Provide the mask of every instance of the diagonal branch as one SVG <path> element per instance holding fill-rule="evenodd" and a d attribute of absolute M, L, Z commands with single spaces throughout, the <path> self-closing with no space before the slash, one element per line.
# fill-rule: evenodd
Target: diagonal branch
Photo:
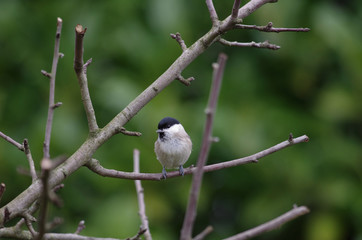
<path fill-rule="evenodd" d="M 144 235 L 146 240 L 152 240 L 152 237 L 149 228 L 148 219 L 146 215 L 145 203 L 144 198 L 144 191 L 140 180 L 135 180 L 135 183 L 138 200 L 139 209 L 139 213 L 141 220 L 142 224 L 140 228 L 145 230 Z M 133 154 L 134 166 L 134 170 L 135 174 L 140 172 L 140 168 L 139 163 L 140 153 L 138 149 L 135 149 Z"/>
<path fill-rule="evenodd" d="M 86 32 L 87 28 L 83 28 L 83 26 L 78 24 L 75 28 L 76 36 L 75 48 L 74 67 L 78 80 L 80 88 L 82 99 L 88 122 L 89 132 L 94 134 L 98 129 L 95 113 L 89 93 L 87 77 L 86 72 L 88 67 L 92 60 L 93 59 L 89 59 L 84 65 L 83 58 L 83 51 L 84 53 L 83 44 L 83 39 Z"/>
<path fill-rule="evenodd" d="M 307 32 L 311 30 L 308 28 L 274 28 L 272 22 L 269 22 L 266 26 L 248 25 L 241 24 L 237 24 L 233 27 L 236 29 L 252 29 L 264 32 L 277 32 L 275 33 L 284 32 Z"/>
<path fill-rule="evenodd" d="M 57 67 L 59 58 L 60 58 L 59 50 L 60 42 L 60 38 L 62 26 L 62 20 L 61 18 L 57 18 L 57 27 L 56 34 L 54 51 L 52 67 L 51 72 L 49 75 L 50 79 L 49 96 L 49 100 L 48 113 L 45 132 L 45 136 L 43 148 L 43 157 L 46 158 L 50 158 L 50 154 L 49 152 L 52 127 L 53 118 L 54 112 L 54 107 L 55 83 Z M 44 74 L 44 71 L 41 72 Z"/>
<path fill-rule="evenodd" d="M 288 222 L 298 217 L 306 214 L 310 212 L 308 208 L 304 206 L 298 207 L 295 206 L 293 209 L 278 217 L 254 228 L 241 233 L 231 237 L 224 239 L 225 240 L 242 240 L 249 239 L 262 234 L 269 231 L 276 229 L 280 227 L 287 222 Z"/>
<path fill-rule="evenodd" d="M 21 151 L 24 151 L 24 146 L 16 141 L 10 137 L 6 135 L 0 131 L 0 137 L 7 141 L 8 142 L 16 147 Z"/>
<path fill-rule="evenodd" d="M 205 111 L 206 115 L 206 120 L 204 134 L 201 148 L 200 153 L 198 158 L 196 171 L 193 176 L 192 185 L 189 199 L 184 219 L 183 226 L 182 226 L 180 239 L 185 240 L 192 238 L 192 233 L 194 222 L 196 217 L 197 209 L 197 205 L 203 177 L 204 171 L 204 167 L 206 163 L 212 141 L 212 133 L 213 121 L 219 94 L 221 88 L 221 84 L 226 61 L 227 57 L 224 53 L 219 54 L 219 55 L 217 64 L 214 64 L 214 73 L 209 98 L 208 105 Z"/>
<path fill-rule="evenodd" d="M 219 19 L 218 17 L 212 0 L 206 0 L 206 4 L 209 11 L 211 20 L 213 24 L 213 25 L 217 25 L 217 23 Z"/>

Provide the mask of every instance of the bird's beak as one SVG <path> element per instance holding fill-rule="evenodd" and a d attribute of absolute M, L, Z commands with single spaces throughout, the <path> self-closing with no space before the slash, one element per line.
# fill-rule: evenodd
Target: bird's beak
<path fill-rule="evenodd" d="M 159 129 L 155 131 L 158 133 L 161 133 L 165 131 Z"/>

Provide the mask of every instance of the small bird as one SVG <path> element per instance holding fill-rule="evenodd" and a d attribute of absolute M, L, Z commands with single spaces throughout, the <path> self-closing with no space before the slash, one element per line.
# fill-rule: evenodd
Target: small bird
<path fill-rule="evenodd" d="M 159 122 L 158 127 L 157 134 L 158 132 L 158 138 L 155 143 L 155 149 L 156 157 L 163 167 L 162 174 L 164 179 L 167 179 L 167 174 L 166 169 L 179 168 L 180 175 L 184 176 L 184 171 L 183 166 L 188 159 L 191 153 L 192 147 L 192 143 L 190 138 L 179 121 L 173 118 L 169 117 L 165 117 Z"/>

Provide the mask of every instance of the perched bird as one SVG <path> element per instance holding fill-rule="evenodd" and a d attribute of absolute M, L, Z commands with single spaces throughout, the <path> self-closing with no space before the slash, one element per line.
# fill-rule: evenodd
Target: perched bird
<path fill-rule="evenodd" d="M 173 118 L 169 117 L 165 117 L 159 122 L 158 127 L 157 134 L 158 132 L 158 138 L 155 143 L 155 152 L 158 160 L 163 167 L 162 173 L 165 180 L 167 176 L 166 169 L 179 168 L 180 175 L 184 176 L 184 171 L 183 166 L 188 159 L 191 153 L 192 147 L 192 143 L 190 138 L 179 121 Z"/>

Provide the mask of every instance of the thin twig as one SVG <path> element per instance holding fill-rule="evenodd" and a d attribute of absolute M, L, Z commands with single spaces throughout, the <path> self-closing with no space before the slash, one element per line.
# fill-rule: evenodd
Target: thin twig
<path fill-rule="evenodd" d="M 190 77 L 186 79 L 180 74 L 181 75 L 178 75 L 176 79 L 180 81 L 180 82 L 186 86 L 190 86 L 192 81 L 196 80 L 195 79 L 194 77 Z"/>
<path fill-rule="evenodd" d="M 45 132 L 45 136 L 43 148 L 43 158 L 50 158 L 50 154 L 49 151 L 52 127 L 53 118 L 54 112 L 54 106 L 55 84 L 56 74 L 59 57 L 60 36 L 61 34 L 62 24 L 62 20 L 61 18 L 57 18 L 57 27 L 55 41 L 53 60 L 51 74 L 50 72 L 49 97 L 49 102 L 48 113 Z M 43 71 L 42 72 L 44 75 Z"/>
<path fill-rule="evenodd" d="M 37 234 L 32 225 L 32 222 L 36 222 L 36 220 L 30 213 L 26 212 L 23 215 L 23 217 L 25 221 L 25 223 L 29 230 L 31 234 L 34 238 L 38 235 Z"/>
<path fill-rule="evenodd" d="M 23 145 L 17 142 L 13 139 L 10 137 L 6 135 L 0 131 L 0 137 L 4 139 L 5 140 L 18 148 L 19 150 L 24 151 L 24 149 Z"/>
<path fill-rule="evenodd" d="M 266 26 L 248 25 L 241 24 L 237 24 L 233 27 L 236 29 L 251 29 L 260 31 L 265 32 L 273 32 L 277 33 L 282 32 L 307 32 L 311 30 L 308 28 L 274 28 L 272 22 L 269 22 Z"/>
<path fill-rule="evenodd" d="M 192 238 L 192 233 L 193 227 L 197 212 L 197 205 L 204 171 L 204 167 L 206 163 L 212 141 L 212 133 L 213 121 L 221 85 L 224 70 L 227 57 L 225 54 L 221 53 L 218 58 L 218 61 L 216 65 L 214 65 L 214 74 L 207 107 L 206 110 L 206 120 L 205 127 L 202 144 L 199 156 L 198 158 L 196 171 L 193 177 L 190 195 L 183 224 L 181 232 L 180 240 L 187 240 Z"/>
<path fill-rule="evenodd" d="M 32 178 L 32 182 L 33 182 L 38 178 L 37 175 L 34 163 L 30 149 L 29 142 L 28 144 L 28 139 L 24 139 L 23 143 L 24 149 L 24 151 L 28 160 L 30 172 L 30 174 Z"/>
<path fill-rule="evenodd" d="M 187 49 L 187 47 L 185 43 L 180 34 L 180 33 L 177 32 L 176 34 L 170 34 L 171 38 L 175 39 L 179 44 L 182 50 L 182 51 L 186 51 Z"/>
<path fill-rule="evenodd" d="M 202 232 L 193 238 L 193 240 L 201 240 L 203 239 L 213 231 L 213 227 L 211 226 L 207 226 Z"/>
<path fill-rule="evenodd" d="M 255 154 L 245 157 L 228 161 L 218 163 L 204 166 L 204 172 L 209 172 L 237 166 L 252 163 L 257 163 L 259 159 L 281 150 L 289 146 L 304 142 L 308 142 L 309 140 L 308 136 L 304 135 L 293 139 L 292 143 L 287 140 L 280 143 L 267 149 L 261 151 Z M 162 173 L 139 173 L 119 171 L 112 169 L 107 169 L 102 166 L 97 159 L 92 159 L 87 162 L 85 166 L 89 168 L 92 171 L 103 177 L 107 177 L 124 179 L 135 180 L 154 180 L 158 181 L 162 179 Z M 187 175 L 194 174 L 197 168 L 193 166 L 184 169 L 184 174 Z M 171 178 L 180 177 L 179 171 L 173 171 L 167 173 L 167 178 Z"/>
<path fill-rule="evenodd" d="M 123 127 L 120 128 L 120 133 L 124 134 L 125 135 L 132 136 L 136 136 L 138 137 L 142 135 L 143 134 L 139 132 L 129 131 L 127 130 Z"/>
<path fill-rule="evenodd" d="M 234 2 L 231 15 L 231 21 L 233 21 L 237 20 L 238 16 L 239 8 L 240 8 L 241 0 L 234 0 Z"/>
<path fill-rule="evenodd" d="M 149 228 L 148 219 L 146 213 L 145 203 L 144 198 L 144 191 L 140 180 L 135 180 L 135 183 L 138 200 L 139 210 L 139 215 L 141 219 L 142 225 L 141 224 L 141 229 L 145 229 L 144 235 L 146 240 L 152 240 L 152 237 Z M 134 172 L 136 173 L 140 173 L 140 153 L 138 149 L 134 149 L 133 155 L 134 165 Z"/>
<path fill-rule="evenodd" d="M 291 210 L 280 216 L 256 227 L 236 235 L 225 239 L 223 240 L 242 240 L 249 239 L 262 234 L 264 233 L 278 228 L 285 223 L 290 221 L 298 217 L 306 214 L 309 213 L 309 209 L 304 206 L 300 206 L 302 207 L 295 207 Z"/>
<path fill-rule="evenodd" d="M 214 26 L 215 25 L 216 25 L 219 19 L 218 17 L 212 0 L 206 0 L 206 4 L 209 11 L 211 20 Z"/>
<path fill-rule="evenodd" d="M 83 28 L 83 26 L 78 24 L 75 28 L 76 37 L 75 46 L 74 68 L 79 82 L 82 99 L 88 122 L 89 132 L 94 134 L 98 129 L 95 113 L 89 93 L 87 76 L 86 74 L 87 68 L 91 62 L 90 58 L 84 65 L 83 58 L 83 51 L 84 53 L 83 44 L 83 39 L 85 35 L 87 28 Z"/>
<path fill-rule="evenodd" d="M 41 160 L 42 178 L 42 190 L 40 208 L 39 212 L 38 225 L 38 233 L 37 240 L 42 240 L 43 236 L 45 233 L 45 229 L 47 212 L 47 208 L 49 196 L 49 187 L 48 180 L 50 171 L 52 168 L 52 163 L 50 159 L 45 158 Z"/>
<path fill-rule="evenodd" d="M 85 227 L 85 221 L 83 220 L 82 219 L 79 223 L 77 228 L 74 234 L 78 234 L 76 235 L 80 234 L 80 233 L 84 228 L 85 230 L 86 225 Z"/>
<path fill-rule="evenodd" d="M 221 38 L 220 40 L 219 38 L 219 42 L 224 45 L 234 47 L 247 47 L 264 48 L 270 49 L 272 50 L 276 50 L 280 49 L 280 46 L 273 44 L 272 44 L 267 41 L 257 43 L 253 41 L 251 42 L 246 42 L 248 43 L 234 41 L 232 42 Z"/>
<path fill-rule="evenodd" d="M 1 201 L 2 196 L 6 189 L 6 187 L 5 183 L 1 183 L 0 186 L 0 203 Z"/>

